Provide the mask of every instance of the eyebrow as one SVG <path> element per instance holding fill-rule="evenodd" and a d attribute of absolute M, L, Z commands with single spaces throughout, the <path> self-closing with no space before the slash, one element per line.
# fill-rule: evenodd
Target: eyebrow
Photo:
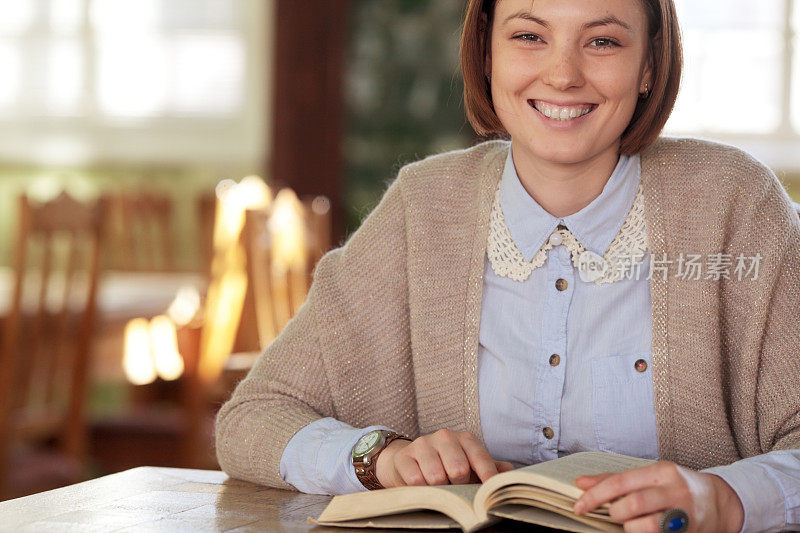
<path fill-rule="evenodd" d="M 591 28 L 610 25 L 618 25 L 630 32 L 632 31 L 631 26 L 613 15 L 609 15 L 600 19 L 583 24 L 580 31 L 584 31 Z M 547 29 L 551 29 L 549 23 L 541 18 L 537 17 L 526 11 L 520 11 L 511 15 L 504 20 L 503 25 L 513 19 L 518 18 L 531 21 L 541 25 Z"/>

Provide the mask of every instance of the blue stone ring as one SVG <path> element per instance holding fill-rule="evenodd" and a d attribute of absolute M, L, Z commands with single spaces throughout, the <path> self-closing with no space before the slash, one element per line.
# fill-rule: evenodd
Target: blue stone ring
<path fill-rule="evenodd" d="M 665 512 L 662 516 L 659 523 L 659 531 L 663 533 L 673 533 L 677 532 L 681 533 L 688 530 L 689 522 L 689 516 L 683 509 L 672 509 Z"/>

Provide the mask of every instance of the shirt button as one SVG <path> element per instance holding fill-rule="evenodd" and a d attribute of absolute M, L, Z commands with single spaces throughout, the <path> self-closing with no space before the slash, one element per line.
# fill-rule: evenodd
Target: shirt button
<path fill-rule="evenodd" d="M 549 359 L 549 364 L 554 367 L 559 365 L 560 361 L 560 356 L 557 354 L 552 354 Z"/>
<path fill-rule="evenodd" d="M 547 439 L 551 439 L 554 437 L 554 433 L 553 429 L 549 427 L 545 427 L 544 429 L 543 427 L 543 434 Z"/>
<path fill-rule="evenodd" d="M 560 278 L 555 282 L 555 286 L 559 291 L 563 291 L 567 289 L 568 284 L 567 280 L 563 279 L 564 278 Z"/>
<path fill-rule="evenodd" d="M 563 242 L 561 234 L 557 232 L 554 233 L 549 236 L 549 243 L 554 246 L 558 246 L 559 245 Z"/>
<path fill-rule="evenodd" d="M 635 362 L 634 366 L 637 372 L 645 372 L 647 368 L 647 363 L 644 359 L 640 359 Z"/>

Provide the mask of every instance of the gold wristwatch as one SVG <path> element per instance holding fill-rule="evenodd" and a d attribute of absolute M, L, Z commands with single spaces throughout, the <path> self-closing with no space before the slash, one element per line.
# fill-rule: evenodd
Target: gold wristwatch
<path fill-rule="evenodd" d="M 412 440 L 408 437 L 392 431 L 382 430 L 374 430 L 361 437 L 356 443 L 352 451 L 352 458 L 353 464 L 357 477 L 367 489 L 372 490 L 380 489 L 384 488 L 378 480 L 375 468 L 379 454 L 393 441 L 397 439 Z"/>

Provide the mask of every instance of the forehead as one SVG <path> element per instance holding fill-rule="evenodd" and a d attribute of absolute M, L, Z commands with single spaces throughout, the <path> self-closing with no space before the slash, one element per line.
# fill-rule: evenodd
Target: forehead
<path fill-rule="evenodd" d="M 568 23 L 584 24 L 585 22 L 612 16 L 624 21 L 635 30 L 645 29 L 646 23 L 646 16 L 641 0 L 496 0 L 494 14 L 494 25 L 502 24 L 510 17 L 521 14 L 531 14 L 540 19 L 555 23 Z"/>

